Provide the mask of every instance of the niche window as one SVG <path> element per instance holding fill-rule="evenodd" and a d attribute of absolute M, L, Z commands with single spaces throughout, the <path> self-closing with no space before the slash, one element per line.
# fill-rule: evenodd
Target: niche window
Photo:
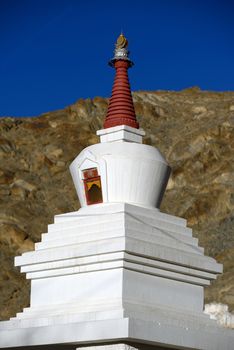
<path fill-rule="evenodd" d="M 101 179 L 99 175 L 98 174 L 97 168 L 91 168 L 89 169 L 83 170 L 83 179 L 87 204 L 89 205 L 93 204 L 102 203 L 103 201 L 102 194 Z"/>

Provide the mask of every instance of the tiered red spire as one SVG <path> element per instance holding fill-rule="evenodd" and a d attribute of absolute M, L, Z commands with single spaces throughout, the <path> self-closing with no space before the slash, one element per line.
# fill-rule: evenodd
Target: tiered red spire
<path fill-rule="evenodd" d="M 117 40 L 114 58 L 111 60 L 110 65 L 116 69 L 116 73 L 114 82 L 112 90 L 112 94 L 110 99 L 107 113 L 104 124 L 104 128 L 107 128 L 122 125 L 127 125 L 134 128 L 139 128 L 139 125 L 136 119 L 135 111 L 132 98 L 128 75 L 128 68 L 134 64 L 128 58 L 127 44 L 128 45 L 127 40 L 122 33 Z"/>

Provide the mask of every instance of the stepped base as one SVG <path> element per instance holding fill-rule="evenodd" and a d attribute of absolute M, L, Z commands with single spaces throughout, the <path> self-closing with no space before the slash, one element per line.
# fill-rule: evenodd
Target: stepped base
<path fill-rule="evenodd" d="M 75 349 L 83 345 L 113 342 L 125 342 L 145 344 L 160 348 L 183 349 L 220 350 L 232 350 L 234 342 L 234 335 L 232 330 L 224 329 L 218 326 L 216 322 L 201 314 L 200 317 L 196 315 L 182 314 L 171 311 L 167 313 L 165 310 L 159 310 L 158 314 L 151 315 L 146 312 L 141 314 L 135 312 L 135 317 L 124 317 L 124 311 L 121 318 L 111 318 L 115 315 L 110 313 L 110 319 L 102 319 L 95 320 L 93 314 L 90 320 L 80 321 L 78 315 L 58 317 L 47 317 L 46 320 L 47 325 L 43 325 L 42 319 L 35 319 L 33 325 L 29 326 L 30 322 L 25 323 L 19 320 L 2 322 L 1 327 L 1 331 L 0 344 L 1 348 L 6 348 L 22 347 L 26 349 L 29 346 L 38 346 L 43 349 L 42 345 L 47 345 L 49 349 L 53 349 L 55 345 L 59 346 L 64 345 L 64 349 Z"/>
<path fill-rule="evenodd" d="M 89 344 L 125 342 L 147 344 L 161 348 L 217 350 L 233 350 L 234 333 L 218 326 L 216 322 L 203 313 L 203 288 L 222 271 L 222 266 L 213 259 L 204 255 L 202 248 L 198 246 L 198 240 L 192 237 L 192 230 L 186 227 L 186 220 L 162 213 L 158 210 L 125 203 L 101 204 L 83 208 L 76 212 L 55 216 L 55 224 L 48 226 L 48 232 L 42 235 L 42 241 L 35 246 L 35 251 L 25 253 L 14 261 L 31 281 L 31 296 L 30 307 L 25 309 L 9 321 L 0 323 L 0 348 L 7 348 L 37 346 L 47 346 L 51 350 L 56 345 L 75 349 L 83 344 Z"/>

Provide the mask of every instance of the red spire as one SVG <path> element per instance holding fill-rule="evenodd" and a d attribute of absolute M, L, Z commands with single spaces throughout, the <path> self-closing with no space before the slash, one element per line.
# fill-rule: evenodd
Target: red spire
<path fill-rule="evenodd" d="M 112 90 L 112 94 L 110 99 L 107 114 L 104 123 L 104 128 L 114 127 L 120 125 L 127 125 L 134 128 L 139 128 L 139 125 L 136 119 L 135 111 L 132 98 L 128 75 L 128 68 L 134 64 L 128 59 L 127 43 L 127 39 L 121 34 L 118 39 L 116 44 L 115 55 L 114 59 L 110 63 L 116 70 L 115 78 Z"/>

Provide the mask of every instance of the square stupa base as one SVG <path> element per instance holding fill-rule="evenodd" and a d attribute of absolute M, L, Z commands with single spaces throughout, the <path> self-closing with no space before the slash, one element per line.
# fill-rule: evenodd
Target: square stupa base
<path fill-rule="evenodd" d="M 62 324 L 60 319 L 52 318 L 50 326 L 38 326 L 23 328 L 15 328 L 1 333 L 1 347 L 8 349 L 46 349 L 50 350 L 57 349 L 78 349 L 89 346 L 89 350 L 99 350 L 99 344 L 101 344 L 100 350 L 110 350 L 108 343 L 112 343 L 114 349 L 119 350 L 119 343 L 130 344 L 139 344 L 135 347 L 140 350 L 149 349 L 189 349 L 212 350 L 232 350 L 234 338 L 233 331 L 219 327 L 208 318 L 202 320 L 192 316 L 175 314 L 173 320 L 171 314 L 165 315 L 152 320 L 148 321 L 141 319 L 128 318 L 103 320 L 82 322 L 68 321 L 65 317 Z"/>
<path fill-rule="evenodd" d="M 125 344 L 138 344 L 136 348 L 144 350 L 147 345 L 156 348 L 218 350 L 233 350 L 234 332 L 218 326 L 216 322 L 203 313 L 203 288 L 222 271 L 222 266 L 213 259 L 204 255 L 203 249 L 199 247 L 197 239 L 192 237 L 192 230 L 186 226 L 186 220 L 162 213 L 157 209 L 143 207 L 127 203 L 113 203 L 86 207 L 76 212 L 56 216 L 54 224 L 48 226 L 48 232 L 42 235 L 42 241 L 36 244 L 34 252 L 28 252 L 15 259 L 15 263 L 31 282 L 31 294 L 30 307 L 26 308 L 8 321 L 0 322 L 0 348 L 41 349 L 74 349 L 84 346 L 105 346 L 106 350 L 111 350 L 109 343 L 118 350 L 119 343 L 123 343 L 123 350 L 132 350 Z"/>

